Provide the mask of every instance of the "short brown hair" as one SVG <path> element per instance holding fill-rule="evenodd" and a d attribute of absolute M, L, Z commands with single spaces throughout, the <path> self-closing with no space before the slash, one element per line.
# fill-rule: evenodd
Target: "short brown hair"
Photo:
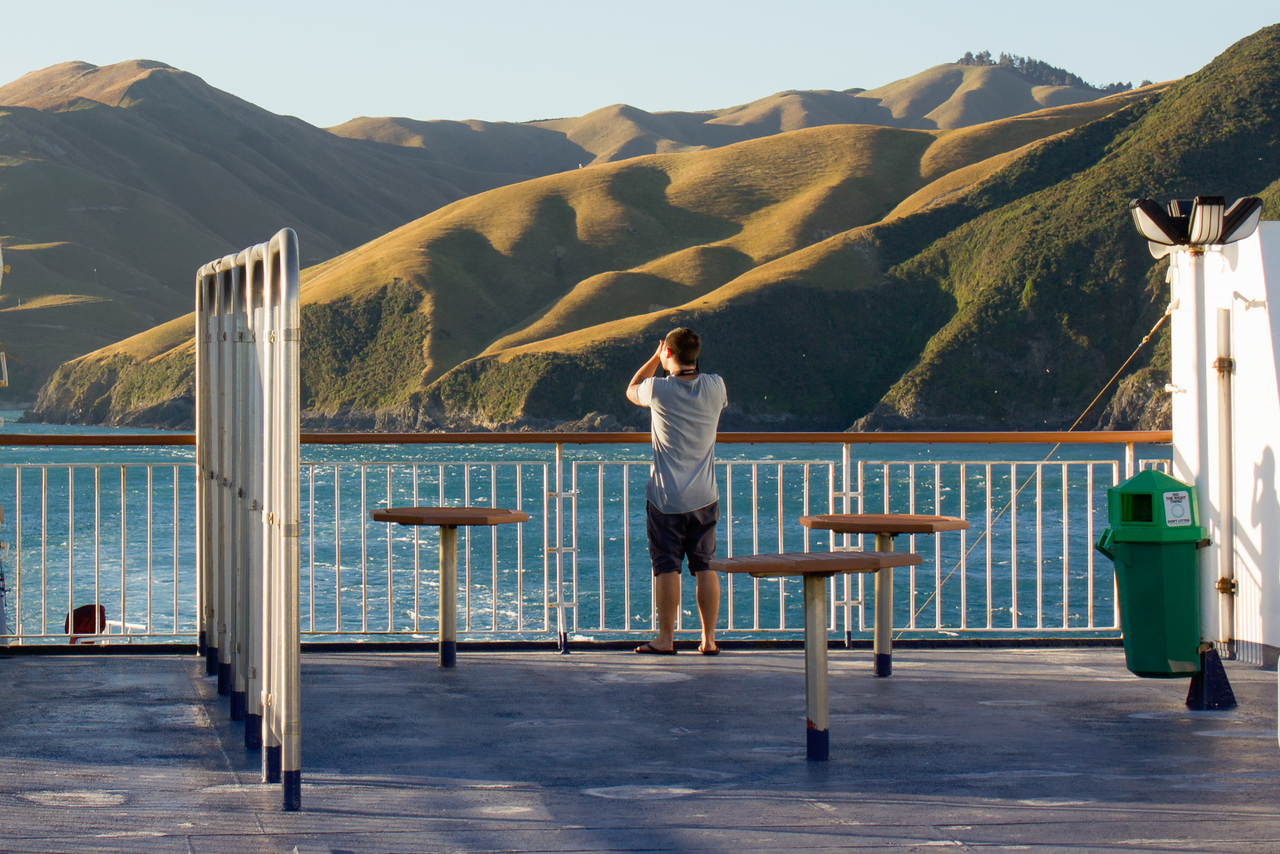
<path fill-rule="evenodd" d="M 671 350 L 673 358 L 679 364 L 692 366 L 696 364 L 700 352 L 701 340 L 699 335 L 687 327 L 681 327 L 671 331 L 665 338 L 666 345 Z"/>

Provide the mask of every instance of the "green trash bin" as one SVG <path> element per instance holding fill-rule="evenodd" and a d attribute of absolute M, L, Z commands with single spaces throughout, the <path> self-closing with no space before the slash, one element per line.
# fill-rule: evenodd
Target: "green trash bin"
<path fill-rule="evenodd" d="M 1117 579 L 1121 628 L 1128 670 L 1139 676 L 1158 678 L 1192 677 L 1200 671 L 1200 643 L 1198 549 L 1207 543 L 1205 530 L 1200 524 L 1195 488 L 1155 470 L 1143 471 L 1119 486 L 1108 489 L 1108 526 L 1095 548 L 1113 561 Z"/>

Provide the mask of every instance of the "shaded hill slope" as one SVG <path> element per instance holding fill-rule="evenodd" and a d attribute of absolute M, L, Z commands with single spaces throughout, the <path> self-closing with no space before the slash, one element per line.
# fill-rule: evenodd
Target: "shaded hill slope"
<path fill-rule="evenodd" d="M 305 262 L 313 263 L 343 252 L 459 198 L 530 177 L 435 160 L 411 148 L 341 139 L 294 118 L 278 116 L 209 86 L 197 77 L 155 62 L 137 61 L 99 68 L 83 63 L 67 63 L 36 72 L 0 88 L 0 237 L 13 270 L 0 297 L 0 340 L 23 362 L 14 365 L 8 400 L 31 400 L 40 383 L 62 362 L 189 311 L 194 271 L 203 262 L 262 240 L 288 222 L 298 231 Z"/>
<path fill-rule="evenodd" d="M 504 365 L 531 346 L 539 355 L 567 340 L 588 341 L 600 325 L 666 322 L 671 306 L 694 305 L 706 313 L 769 270 L 810 263 L 814 249 L 838 235 L 875 223 L 951 170 L 969 170 L 969 183 L 980 180 L 1039 135 L 1048 137 L 1123 106 L 1140 95 L 1055 110 L 981 127 L 944 132 L 841 125 L 801 130 L 707 151 L 648 156 L 542 178 L 467 198 L 303 273 L 304 401 L 312 411 L 379 410 L 382 418 L 416 426 L 470 419 L 487 424 L 528 417 L 577 418 L 573 411 L 526 404 L 519 381 L 503 386 L 503 402 L 494 404 L 465 391 L 463 400 L 422 394 L 430 384 L 477 355 Z M 42 395 L 37 415 L 55 420 L 146 421 L 165 400 L 185 396 L 175 364 L 190 362 L 189 350 L 162 334 L 128 340 L 63 367 Z M 864 354 L 884 345 L 895 353 L 855 397 L 844 399 L 856 383 L 830 382 L 832 366 L 811 376 L 839 393 L 838 407 L 820 396 L 802 406 L 804 424 L 843 425 L 873 405 L 928 339 L 918 335 L 869 337 L 856 350 Z M 794 298 L 842 319 L 840 329 L 866 326 L 864 294 L 850 311 L 827 293 L 862 289 L 837 280 Z M 742 417 L 770 422 L 797 414 L 772 404 L 751 407 Z M 770 321 L 805 317 L 783 301 L 758 317 L 767 336 Z"/>

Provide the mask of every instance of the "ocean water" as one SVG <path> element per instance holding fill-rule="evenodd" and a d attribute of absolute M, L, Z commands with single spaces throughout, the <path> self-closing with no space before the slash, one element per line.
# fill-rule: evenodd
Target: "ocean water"
<path fill-rule="evenodd" d="M 554 445 L 302 446 L 302 628 L 316 637 L 429 637 L 436 631 L 438 538 L 434 530 L 368 522 L 369 510 L 402 503 L 518 507 L 532 517 L 524 525 L 464 530 L 461 538 L 459 620 L 464 639 L 553 637 L 561 622 L 575 637 L 612 637 L 652 631 L 651 581 L 645 540 L 643 488 L 650 448 L 641 444 L 564 446 L 561 551 L 556 550 Z M 909 444 L 851 446 L 853 487 L 862 460 L 862 511 L 965 515 L 971 530 L 932 537 L 899 537 L 895 548 L 921 552 L 925 565 L 895 574 L 895 627 L 906 635 L 1115 633 L 1112 565 L 1091 548 L 1105 523 L 1105 489 L 1123 469 L 1123 446 L 929 445 Z M 25 635 L 59 635 L 70 607 L 96 601 L 135 631 L 161 635 L 190 633 L 195 625 L 194 449 L 190 448 L 0 448 L 0 504 L 5 510 L 6 613 L 11 633 L 19 617 Z M 802 514 L 830 512 L 832 489 L 841 490 L 840 445 L 721 445 L 717 449 L 722 518 L 719 533 L 721 555 L 829 549 L 828 535 L 798 526 Z M 725 584 L 720 627 L 743 636 L 794 636 L 802 624 L 800 582 L 735 576 Z M 869 637 L 872 602 L 870 581 L 860 576 L 834 582 L 833 600 L 860 599 L 865 605 L 833 608 L 834 629 Z M 0 433 L 144 434 L 154 431 L 16 424 L 17 412 L 0 412 Z M 690 579 L 681 626 L 697 628 Z M 1139 459 L 1162 459 L 1166 446 L 1139 447 Z M 860 545 L 838 536 L 836 546 Z"/>

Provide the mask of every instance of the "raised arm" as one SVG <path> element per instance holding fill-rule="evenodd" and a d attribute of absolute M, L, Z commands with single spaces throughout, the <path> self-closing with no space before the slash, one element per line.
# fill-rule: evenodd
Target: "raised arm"
<path fill-rule="evenodd" d="M 627 387 L 626 394 L 629 401 L 637 405 L 642 405 L 639 398 L 639 386 L 645 380 L 653 376 L 661 364 L 661 360 L 667 347 L 665 341 L 659 341 L 657 350 L 650 358 L 635 374 Z"/>

